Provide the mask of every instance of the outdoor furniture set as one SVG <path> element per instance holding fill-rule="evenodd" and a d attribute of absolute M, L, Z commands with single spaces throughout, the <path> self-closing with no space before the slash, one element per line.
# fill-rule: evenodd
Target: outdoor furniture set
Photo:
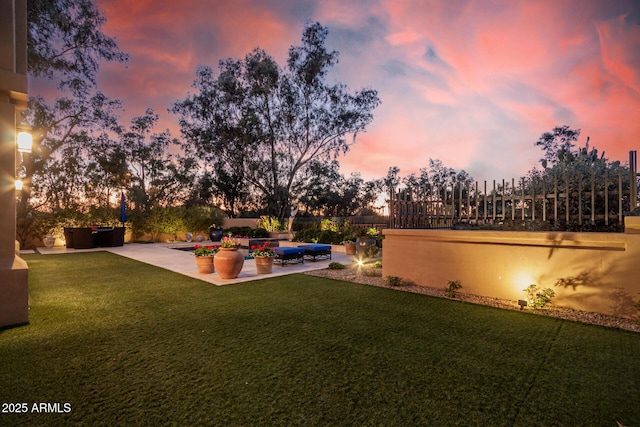
<path fill-rule="evenodd" d="M 124 245 L 124 241 L 125 227 L 102 227 L 94 226 L 92 227 L 84 227 L 64 228 L 64 235 L 67 248 L 80 249 L 87 249 L 99 247 L 115 247 Z"/>

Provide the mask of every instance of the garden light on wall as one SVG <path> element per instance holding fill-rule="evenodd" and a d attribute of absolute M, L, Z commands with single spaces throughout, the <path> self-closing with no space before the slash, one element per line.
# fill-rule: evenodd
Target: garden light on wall
<path fill-rule="evenodd" d="M 24 185 L 24 181 L 27 177 L 26 168 L 24 165 L 23 153 L 32 153 L 32 137 L 31 133 L 25 130 L 20 130 L 17 134 L 17 150 L 19 153 L 20 161 L 20 165 L 17 170 L 17 177 L 15 181 L 15 187 L 16 191 L 22 191 Z"/>
<path fill-rule="evenodd" d="M 25 131 L 20 131 L 17 135 L 17 142 L 18 152 L 23 153 L 32 153 L 32 136 L 29 132 Z"/>

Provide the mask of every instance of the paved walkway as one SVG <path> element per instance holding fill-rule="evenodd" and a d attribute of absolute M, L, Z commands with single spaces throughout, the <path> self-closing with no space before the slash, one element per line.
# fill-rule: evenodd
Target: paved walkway
<path fill-rule="evenodd" d="M 209 274 L 198 274 L 194 258 L 191 252 L 172 249 L 170 248 L 194 244 L 179 243 L 175 244 L 165 243 L 142 244 L 136 243 L 128 243 L 121 247 L 88 249 L 84 250 L 68 249 L 64 247 L 40 248 L 36 250 L 43 255 L 87 252 L 96 251 L 106 251 L 198 279 L 219 286 L 256 280 L 272 277 L 327 268 L 328 264 L 333 261 L 348 264 L 353 263 L 353 256 L 349 256 L 342 252 L 332 251 L 332 260 L 306 261 L 302 264 L 288 264 L 284 266 L 274 265 L 272 274 L 257 274 L 254 259 L 245 259 L 243 268 L 238 278 L 234 279 L 221 279 L 217 273 Z"/>

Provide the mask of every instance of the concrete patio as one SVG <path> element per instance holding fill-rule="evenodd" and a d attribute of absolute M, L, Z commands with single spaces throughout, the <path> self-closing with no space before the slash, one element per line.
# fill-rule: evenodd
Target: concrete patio
<path fill-rule="evenodd" d="M 62 245 L 49 248 L 37 248 L 37 252 L 44 255 L 79 253 L 97 251 L 106 251 L 194 278 L 219 286 L 244 282 L 272 277 L 323 269 L 327 268 L 330 262 L 334 261 L 344 264 L 351 264 L 354 260 L 354 256 L 348 255 L 340 251 L 332 250 L 332 260 L 306 261 L 302 264 L 287 264 L 283 266 L 274 263 L 272 274 L 257 274 L 254 259 L 245 259 L 244 266 L 237 279 L 221 279 L 217 273 L 209 274 L 198 274 L 194 257 L 191 252 L 172 249 L 178 247 L 194 246 L 190 244 L 184 243 L 128 243 L 120 247 L 114 247 L 87 249 L 68 249 Z"/>

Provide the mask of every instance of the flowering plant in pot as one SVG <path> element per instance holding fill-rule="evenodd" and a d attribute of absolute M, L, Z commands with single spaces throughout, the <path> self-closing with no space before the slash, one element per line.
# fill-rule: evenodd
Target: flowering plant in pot
<path fill-rule="evenodd" d="M 223 279 L 233 279 L 237 277 L 241 271 L 244 263 L 244 257 L 238 250 L 238 244 L 230 237 L 224 237 L 221 242 L 219 252 L 215 255 L 214 260 L 215 268 L 219 276 Z"/>
<path fill-rule="evenodd" d="M 266 242 L 262 245 L 255 245 L 251 246 L 252 252 L 252 256 L 255 257 L 271 257 L 275 256 L 275 253 L 271 246 L 269 242 Z"/>
<path fill-rule="evenodd" d="M 204 257 L 208 256 L 211 257 L 215 255 L 218 251 L 219 249 L 219 245 L 210 245 L 206 246 L 196 245 L 195 244 L 194 249 L 195 247 L 194 256 L 199 257 Z"/>
<path fill-rule="evenodd" d="M 210 245 L 206 246 L 196 245 L 194 247 L 195 249 L 194 254 L 196 261 L 197 268 L 199 273 L 207 274 L 211 274 L 215 271 L 214 264 L 214 258 L 215 254 L 219 251 L 219 245 Z"/>
<path fill-rule="evenodd" d="M 231 237 L 223 237 L 220 246 L 220 248 L 229 249 L 236 249 L 238 245 L 236 243 Z"/>
<path fill-rule="evenodd" d="M 263 245 L 253 246 L 251 247 L 252 251 L 252 256 L 254 257 L 256 266 L 256 270 L 258 274 L 269 274 L 272 272 L 274 257 L 275 259 L 275 253 L 271 246 L 270 246 L 269 242 L 265 242 Z"/>

